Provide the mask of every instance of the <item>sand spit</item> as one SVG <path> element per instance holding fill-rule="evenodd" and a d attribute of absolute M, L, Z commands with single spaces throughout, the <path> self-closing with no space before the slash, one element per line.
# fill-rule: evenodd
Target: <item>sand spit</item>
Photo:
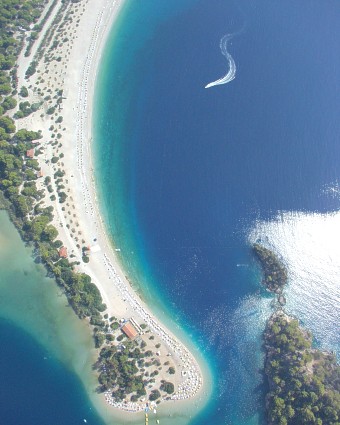
<path fill-rule="evenodd" d="M 166 398 L 163 394 L 161 401 L 190 399 L 202 391 L 203 382 L 201 370 L 194 356 L 171 332 L 162 325 L 132 289 L 118 260 L 115 251 L 109 241 L 99 214 L 91 160 L 91 137 L 93 97 L 97 68 L 108 34 L 123 5 L 123 0 L 83 0 L 77 3 L 61 4 L 56 7 L 36 43 L 30 59 L 38 58 L 37 72 L 27 80 L 23 79 L 29 61 L 19 58 L 19 89 L 23 84 L 29 88 L 29 101 L 43 104 L 37 112 L 17 121 L 17 127 L 43 131 L 40 143 L 42 154 L 37 157 L 43 178 L 38 179 L 37 187 L 45 190 L 44 206 L 54 206 L 54 225 L 59 231 L 59 238 L 67 249 L 68 256 L 79 263 L 77 270 L 88 274 L 99 289 L 107 308 L 107 313 L 121 321 L 132 318 L 138 325 L 145 324 L 148 331 L 140 338 L 151 348 L 160 347 L 156 355 L 161 365 L 172 363 L 176 371 L 171 377 L 176 392 Z M 147 399 L 134 403 L 128 400 L 120 402 L 114 401 L 109 390 L 104 396 L 109 404 L 118 409 L 137 412 L 146 407 Z M 46 190 L 45 177 L 51 177 L 50 185 L 55 194 L 60 183 L 54 176 L 58 169 L 62 174 L 62 189 L 67 195 L 66 202 L 60 203 Z M 161 367 L 153 388 L 158 388 L 162 379 L 169 379 L 165 369 Z M 82 261 L 82 248 L 85 244 L 89 249 L 89 264 Z M 63 100 L 56 105 L 53 99 L 59 96 Z"/>

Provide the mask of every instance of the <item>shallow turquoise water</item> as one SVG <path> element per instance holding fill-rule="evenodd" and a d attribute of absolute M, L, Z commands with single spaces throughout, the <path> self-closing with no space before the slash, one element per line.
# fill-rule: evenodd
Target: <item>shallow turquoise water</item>
<path fill-rule="evenodd" d="M 263 412 L 262 333 L 271 311 L 271 298 L 260 285 L 260 275 L 251 253 L 248 242 L 249 233 L 262 223 L 280 220 L 283 211 L 314 213 L 333 211 L 339 209 L 339 199 L 324 194 L 324 188 L 337 181 L 340 169 L 338 165 L 340 126 L 338 118 L 340 104 L 334 88 L 338 83 L 339 58 L 336 54 L 336 40 L 340 35 L 336 2 L 313 1 L 313 8 L 308 1 L 275 3 L 268 0 L 239 2 L 214 0 L 172 2 L 160 1 L 128 2 L 117 32 L 112 34 L 98 78 L 94 126 L 97 182 L 106 225 L 117 247 L 121 248 L 121 258 L 131 279 L 150 305 L 169 322 L 184 329 L 208 361 L 214 375 L 214 391 L 209 405 L 193 423 L 201 424 L 214 417 L 215 424 L 261 424 Z M 236 64 L 236 78 L 226 85 L 204 89 L 206 84 L 226 74 L 228 65 L 218 46 L 224 34 L 234 34 L 228 48 Z M 270 244 L 270 231 L 259 234 Z M 299 305 L 297 292 L 293 305 Z M 322 328 L 318 333 L 322 347 Z"/>
<path fill-rule="evenodd" d="M 339 210 L 339 100 L 336 93 L 339 64 L 337 41 L 340 37 L 338 5 L 332 1 L 292 2 L 250 1 L 181 1 L 149 0 L 145 2 L 130 1 L 109 41 L 100 72 L 95 113 L 96 171 L 101 204 L 107 226 L 120 251 L 128 273 L 149 304 L 175 328 L 182 327 L 208 361 L 215 378 L 213 395 L 207 408 L 194 418 L 180 418 L 181 422 L 244 425 L 261 423 L 263 394 L 261 337 L 265 322 L 271 311 L 271 298 L 260 286 L 260 273 L 249 251 L 248 238 L 250 233 L 262 238 L 284 256 L 291 269 L 287 308 L 302 319 L 315 334 L 319 346 L 340 350 L 334 311 L 339 307 L 340 266 L 337 257 L 338 225 L 330 214 L 319 218 L 311 213 Z M 91 375 L 91 352 L 93 344 L 87 329 L 74 315 L 52 280 L 45 278 L 43 269 L 37 266 L 4 215 L 0 213 L 0 330 L 3 343 L 0 356 L 3 371 L 0 398 L 0 418 L 3 423 L 77 424 L 87 418 L 87 423 L 100 424 L 86 395 L 95 384 Z M 237 31 L 243 31 L 233 38 L 230 49 L 237 66 L 236 79 L 227 85 L 205 90 L 204 85 L 226 73 L 227 62 L 219 50 L 219 40 L 225 33 Z M 73 371 L 84 377 L 81 383 Z M 38 408 L 42 400 L 46 408 Z"/>
<path fill-rule="evenodd" d="M 81 424 L 86 417 L 88 424 L 99 425 L 103 423 L 89 400 L 87 391 L 92 392 L 95 387 L 95 380 L 91 373 L 93 342 L 88 327 L 79 320 L 67 304 L 67 300 L 57 287 L 55 281 L 45 276 L 45 270 L 34 263 L 30 250 L 25 247 L 17 232 L 4 211 L 0 211 L 0 335 L 1 342 L 0 353 L 1 382 L 0 391 L 0 423 L 8 425 L 34 424 L 49 425 Z M 76 373 L 83 377 L 82 383 Z"/>

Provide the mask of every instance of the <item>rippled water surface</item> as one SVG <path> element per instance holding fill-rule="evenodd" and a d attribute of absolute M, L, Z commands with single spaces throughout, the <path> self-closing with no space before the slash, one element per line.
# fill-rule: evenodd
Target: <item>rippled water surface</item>
<path fill-rule="evenodd" d="M 340 100 L 338 95 L 340 60 L 337 43 L 340 38 L 340 10 L 337 2 L 312 0 L 274 2 L 267 0 L 201 0 L 181 1 L 149 0 L 145 2 L 129 1 L 117 33 L 113 35 L 100 71 L 97 90 L 95 130 L 97 180 L 106 223 L 111 235 L 121 250 L 121 258 L 131 278 L 154 310 L 172 326 L 184 329 L 208 361 L 214 377 L 214 387 L 209 406 L 194 419 L 187 417 L 188 422 L 202 424 L 213 420 L 215 424 L 260 425 L 263 416 L 262 335 L 266 320 L 272 312 L 271 297 L 261 286 L 260 270 L 252 255 L 248 240 L 259 237 L 281 254 L 290 269 L 287 310 L 296 315 L 315 332 L 318 345 L 334 349 L 338 347 L 335 325 L 339 298 L 337 249 L 336 245 L 337 219 L 330 214 L 340 208 L 339 198 L 333 196 L 340 173 Z M 226 57 L 220 52 L 220 41 L 225 34 L 236 34 L 228 42 L 228 52 L 235 62 L 235 78 L 227 84 L 204 88 L 207 83 L 226 73 Z"/>
<path fill-rule="evenodd" d="M 164 420 L 163 424 L 261 425 L 264 412 L 264 395 L 262 337 L 266 321 L 272 311 L 272 296 L 262 288 L 260 270 L 251 253 L 250 242 L 258 239 L 278 253 L 289 269 L 286 311 L 297 316 L 314 334 L 318 346 L 339 352 L 340 215 L 339 187 L 340 171 L 340 125 L 339 70 L 340 10 L 338 2 L 329 0 L 308 0 L 277 2 L 270 0 L 151 0 L 143 1 L 127 0 L 127 5 L 108 43 L 99 74 L 96 93 L 94 129 L 96 149 L 96 175 L 103 214 L 110 234 L 121 251 L 121 259 L 134 285 L 159 316 L 178 332 L 180 328 L 194 344 L 194 351 L 206 357 L 213 376 L 213 391 L 207 407 L 202 411 L 196 406 Z M 0 299 L 0 330 L 7 347 L 1 351 L 3 365 L 13 361 L 2 382 L 0 400 L 8 409 L 1 408 L 0 422 L 22 424 L 32 414 L 32 423 L 51 425 L 51 413 L 60 405 L 54 417 L 61 423 L 100 423 L 84 392 L 84 384 L 90 393 L 93 386 L 90 354 L 93 344 L 87 330 L 77 320 L 54 284 L 34 262 L 5 217 L 0 215 L 1 294 Z M 204 85 L 226 72 L 226 59 L 218 47 L 224 34 L 235 34 L 228 44 L 228 52 L 234 60 L 237 71 L 231 82 L 204 90 Z M 45 399 L 52 409 L 31 409 Z M 30 380 L 32 387 L 25 384 L 20 405 L 14 395 L 22 393 L 22 383 Z M 82 384 L 70 370 L 87 377 Z M 15 415 L 30 412 L 24 417 Z"/>
<path fill-rule="evenodd" d="M 300 319 L 305 326 L 312 331 L 317 342 L 323 349 L 334 350 L 340 355 L 340 337 L 339 333 L 340 303 L 340 214 L 317 214 L 285 213 L 276 219 L 269 222 L 258 223 L 251 235 L 251 240 L 261 239 L 266 245 L 280 255 L 288 268 L 289 276 L 289 283 L 286 290 L 287 301 L 286 310 Z"/>

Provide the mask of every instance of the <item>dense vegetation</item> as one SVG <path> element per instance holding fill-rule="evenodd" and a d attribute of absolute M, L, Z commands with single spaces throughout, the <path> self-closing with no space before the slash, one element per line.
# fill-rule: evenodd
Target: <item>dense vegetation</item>
<path fill-rule="evenodd" d="M 25 54 L 25 56 L 29 56 L 31 52 L 32 47 L 38 35 L 39 31 L 41 31 L 52 12 L 54 8 L 58 2 L 58 0 L 54 0 L 50 7 L 43 18 L 40 22 L 40 23 L 34 26 L 29 38 L 29 42 L 26 49 Z"/>
<path fill-rule="evenodd" d="M 312 348 L 312 338 L 310 334 L 299 327 L 298 321 L 288 317 L 282 312 L 282 307 L 278 307 L 268 322 L 264 337 L 266 353 L 265 370 L 269 385 L 269 391 L 266 397 L 266 407 L 269 425 L 340 425 L 340 368 L 337 364 L 335 356 Z M 280 304 L 280 298 L 284 298 L 282 292 L 287 281 L 287 272 L 284 266 L 273 252 L 259 244 L 255 243 L 252 248 L 262 267 L 264 275 L 263 281 L 269 291 L 278 294 Z"/>
<path fill-rule="evenodd" d="M 282 313 L 276 313 L 267 324 L 265 335 L 266 359 L 265 369 L 269 384 L 269 391 L 266 398 L 268 417 L 268 423 L 275 425 L 298 425 L 302 424 L 319 425 L 340 425 L 340 368 L 336 362 L 335 356 L 311 348 L 311 335 L 301 329 L 297 321 L 289 318 Z"/>
<path fill-rule="evenodd" d="M 2 193 L 2 207 L 6 206 L 10 213 L 11 218 L 22 235 L 23 239 L 34 246 L 37 258 L 41 260 L 56 278 L 58 283 L 63 287 L 70 302 L 79 317 L 90 317 L 93 323 L 101 319 L 101 314 L 107 307 L 102 303 L 101 294 L 88 275 L 77 273 L 73 270 L 75 264 L 64 258 L 59 258 L 58 250 L 63 243 L 57 240 L 58 231 L 51 223 L 53 219 L 53 207 L 43 207 L 42 201 L 45 195 L 45 190 L 38 190 L 37 183 L 40 168 L 37 160 L 28 158 L 26 154 L 28 150 L 34 149 L 34 157 L 40 156 L 39 140 L 42 136 L 40 132 L 35 132 L 22 129 L 16 132 L 15 124 L 12 118 L 3 114 L 16 107 L 17 102 L 14 97 L 17 93 L 16 70 L 15 65 L 19 52 L 23 45 L 23 40 L 30 28 L 37 20 L 46 4 L 46 0 L 0 0 L 0 80 L 0 119 L 0 189 Z M 21 102 L 16 117 L 25 116 L 35 110 L 35 106 L 25 102 Z M 58 191 L 59 201 L 64 203 L 66 196 L 64 192 Z M 59 169 L 55 174 L 54 179 L 60 179 L 64 173 Z M 20 96 L 27 97 L 27 90 L 24 86 L 20 91 Z M 50 180 L 45 180 L 45 185 L 51 192 Z M 40 30 L 43 25 L 42 21 L 35 31 Z"/>
<path fill-rule="evenodd" d="M 269 291 L 274 292 L 274 293 L 281 294 L 284 286 L 287 281 L 287 272 L 284 266 L 273 252 L 259 244 L 255 243 L 253 246 L 253 250 L 256 256 L 259 260 L 261 264 L 263 270 L 264 276 L 263 282 Z"/>
<path fill-rule="evenodd" d="M 17 101 L 11 96 L 16 94 L 16 75 L 15 62 L 22 46 L 22 40 L 30 26 L 38 19 L 45 4 L 45 0 L 2 0 L 0 6 L 0 98 L 1 102 L 0 110 L 0 188 L 12 205 L 12 210 L 17 218 L 16 223 L 23 227 L 23 221 L 31 211 L 34 203 L 42 198 L 43 194 L 38 192 L 34 181 L 37 177 L 35 171 L 37 165 L 33 162 L 25 162 L 24 158 L 27 150 L 34 148 L 33 141 L 42 137 L 40 133 L 21 130 L 16 133 L 14 121 L 8 116 L 3 115 L 9 110 L 15 108 Z"/>
<path fill-rule="evenodd" d="M 25 54 L 29 55 L 34 42 L 48 17 L 58 1 L 53 2 L 44 19 L 37 25 L 37 20 L 47 0 L 26 1 L 22 0 L 2 0 L 0 4 L 1 35 L 0 50 L 0 207 L 8 210 L 24 241 L 33 247 L 36 259 L 44 263 L 48 271 L 63 289 L 77 315 L 81 318 L 87 318 L 93 327 L 95 344 L 97 348 L 103 347 L 98 361 L 100 390 L 110 389 L 115 400 L 121 400 L 130 395 L 131 401 L 136 401 L 143 397 L 147 398 L 146 386 L 155 385 L 155 378 L 162 366 L 151 350 L 146 350 L 146 342 L 139 344 L 128 340 L 122 333 L 116 317 L 108 319 L 107 314 L 103 315 L 105 308 L 99 290 L 91 281 L 90 276 L 75 271 L 76 262 L 72 262 L 72 254 L 67 258 L 60 257 L 59 250 L 63 244 L 58 238 L 58 231 L 52 224 L 54 207 L 43 204 L 47 196 L 62 203 L 66 201 L 67 195 L 63 190 L 64 171 L 57 169 L 53 176 L 42 177 L 40 172 L 39 157 L 43 152 L 40 142 L 42 136 L 41 132 L 28 131 L 24 129 L 17 131 L 13 118 L 19 119 L 37 111 L 42 103 L 29 103 L 29 90 L 25 87 L 21 87 L 18 94 L 15 62 L 24 44 L 23 39 L 28 36 L 28 44 Z M 25 75 L 30 76 L 35 72 L 43 51 L 41 44 L 36 54 Z M 46 111 L 47 115 L 54 114 L 56 106 L 61 102 L 63 93 L 61 89 L 57 93 L 57 104 Z M 43 45 L 53 41 L 53 32 L 50 28 L 44 36 Z M 163 383 L 165 396 L 173 391 L 173 383 Z M 149 394 L 150 399 L 157 400 L 161 395 L 160 391 L 155 389 Z M 89 261 L 87 247 L 82 248 L 82 259 L 85 263 Z M 52 164 L 57 164 L 63 153 L 50 159 Z M 68 2 L 64 0 L 60 10 L 64 12 Z M 64 120 L 60 115 L 55 123 L 60 123 Z M 60 21 L 62 14 L 59 10 L 56 19 Z M 51 140 L 52 146 L 60 142 Z M 57 140 L 62 136 L 57 134 Z"/>
<path fill-rule="evenodd" d="M 110 390 L 113 398 L 117 401 L 125 400 L 128 396 L 131 401 L 137 401 L 141 398 L 146 398 L 147 394 L 146 388 L 151 389 L 149 396 L 150 401 L 157 401 L 162 395 L 166 398 L 175 391 L 173 383 L 162 380 L 159 389 L 153 387 L 155 383 L 155 378 L 159 373 L 162 368 L 160 361 L 151 350 L 146 349 L 145 342 L 140 343 L 129 340 L 117 330 L 120 334 L 117 339 L 121 344 L 114 346 L 109 343 L 101 349 L 99 358 L 96 367 L 99 371 L 99 379 L 100 387 L 97 389 L 101 392 Z M 111 329 L 116 329 L 114 320 L 111 325 Z M 106 341 L 107 339 L 110 334 L 106 334 Z"/>
<path fill-rule="evenodd" d="M 101 391 L 112 389 L 112 395 L 117 400 L 123 400 L 128 395 L 132 395 L 131 400 L 135 401 L 146 394 L 145 386 L 147 385 L 147 381 L 143 381 L 143 374 L 138 374 L 139 370 L 136 362 L 143 357 L 137 343 L 130 341 L 126 341 L 120 350 L 115 346 L 106 347 L 101 350 L 100 355 L 100 362 L 101 372 L 99 376 L 99 381 L 101 385 Z"/>
<path fill-rule="evenodd" d="M 13 134 L 5 132 L 14 130 L 13 123 L 6 117 L 0 117 L 0 125 L 6 118 L 6 127 L 3 126 L 4 131 L 2 139 L 8 139 L 0 141 L 0 187 L 5 197 L 9 202 L 9 209 L 12 219 L 25 241 L 33 243 L 36 250 L 37 258 L 43 262 L 51 273 L 55 275 L 57 281 L 65 290 L 66 294 L 79 317 L 98 317 L 99 313 L 104 311 L 106 307 L 102 302 L 100 292 L 87 275 L 75 272 L 73 268 L 75 264 L 64 258 L 59 258 L 58 249 L 61 245 L 61 241 L 55 241 L 59 233 L 54 226 L 50 224 L 53 219 L 53 207 L 43 207 L 39 201 L 43 199 L 44 191 L 37 189 L 36 183 L 39 166 L 35 159 L 25 159 L 26 151 L 34 146 L 31 141 L 42 136 L 38 133 L 21 130 Z"/>
<path fill-rule="evenodd" d="M 16 90 L 16 71 L 15 64 L 20 51 L 23 46 L 23 39 L 28 33 L 32 24 L 36 22 L 40 15 L 47 0 L 1 0 L 0 5 L 0 95 L 7 95 L 12 92 L 13 86 Z M 1 114 L 4 112 L 0 110 Z"/>
<path fill-rule="evenodd" d="M 48 0 L 0 0 L 0 31 L 1 35 L 0 48 L 0 208 L 6 208 L 25 242 L 32 247 L 37 261 L 41 261 L 63 289 L 77 315 L 81 318 L 87 318 L 93 327 L 95 346 L 102 349 L 96 366 L 99 372 L 100 391 L 110 390 L 115 400 L 124 400 L 128 395 L 133 402 L 143 397 L 159 401 L 162 391 L 165 398 L 174 392 L 174 384 L 163 380 L 159 385 L 160 389 L 152 389 L 156 381 L 155 377 L 163 367 L 144 341 L 129 341 L 121 331 L 117 319 L 113 317 L 109 319 L 99 291 L 87 274 L 75 272 L 75 266 L 80 263 L 72 261 L 73 253 L 67 259 L 59 251 L 63 244 L 58 238 L 58 230 L 52 225 L 54 206 L 47 206 L 44 202 L 48 196 L 53 201 L 58 200 L 61 204 L 65 202 L 67 197 L 63 186 L 64 171 L 57 169 L 53 176 L 48 176 L 43 179 L 39 163 L 39 156 L 45 151 L 39 142 L 42 137 L 41 131 L 16 130 L 14 119 L 20 119 L 34 113 L 41 107 L 42 101 L 34 103 L 29 102 L 29 91 L 25 86 L 18 88 L 16 73 L 16 60 L 27 39 L 25 56 L 29 56 L 33 45 L 46 21 L 59 0 L 54 0 L 44 18 L 38 23 L 39 17 Z M 55 49 L 58 40 L 53 40 L 54 30 L 50 28 L 46 32 L 26 73 L 26 78 L 34 74 L 46 46 L 52 43 L 51 50 Z M 45 111 L 47 115 L 52 115 L 62 101 L 63 91 L 58 89 L 56 96 L 56 104 Z M 60 22 L 71 0 L 64 0 L 53 22 Z M 52 133 L 50 143 L 54 146 L 60 142 L 61 135 Z M 88 247 L 82 247 L 82 262 L 89 262 Z M 56 165 L 63 156 L 62 153 L 47 160 Z M 54 122 L 59 125 L 64 119 L 60 115 Z M 171 365 L 167 373 L 174 374 L 175 370 Z M 47 62 L 52 59 L 46 54 L 43 61 Z M 51 100 L 50 94 L 44 100 Z M 169 367 L 169 361 L 164 364 Z"/>

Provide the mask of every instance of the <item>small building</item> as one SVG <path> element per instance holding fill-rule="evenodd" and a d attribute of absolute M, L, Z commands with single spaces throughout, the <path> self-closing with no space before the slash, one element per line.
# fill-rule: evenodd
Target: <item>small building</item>
<path fill-rule="evenodd" d="M 59 253 L 59 257 L 62 258 L 67 258 L 68 254 L 67 253 L 67 248 L 63 246 L 63 247 L 60 248 Z"/>
<path fill-rule="evenodd" d="M 44 175 L 42 170 L 40 169 L 37 174 L 38 179 L 39 178 L 43 177 L 43 175 Z"/>
<path fill-rule="evenodd" d="M 29 158 L 34 158 L 34 149 L 30 149 L 26 151 L 26 156 Z"/>
<path fill-rule="evenodd" d="M 130 321 L 127 321 L 121 328 L 121 329 L 125 334 L 128 338 L 132 340 L 136 338 L 139 334 L 135 327 L 134 327 Z"/>

